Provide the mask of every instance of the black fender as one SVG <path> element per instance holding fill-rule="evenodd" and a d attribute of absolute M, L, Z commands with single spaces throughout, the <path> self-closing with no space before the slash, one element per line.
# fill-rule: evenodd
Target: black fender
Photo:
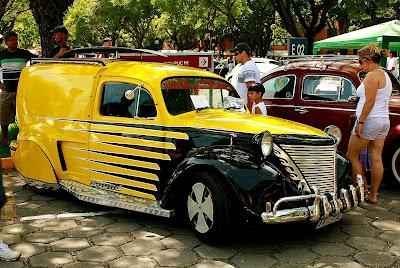
<path fill-rule="evenodd" d="M 258 157 L 238 148 L 224 146 L 224 148 L 219 147 L 205 148 L 190 153 L 176 168 L 166 186 L 162 199 L 161 206 L 168 209 L 174 209 L 177 204 L 177 200 L 184 191 L 191 179 L 191 175 L 197 171 L 206 171 L 213 172 L 223 179 L 225 184 L 232 193 L 236 200 L 247 212 L 258 214 L 265 210 L 265 196 L 269 194 L 284 193 L 285 181 L 285 177 L 272 163 L 264 161 Z"/>
<path fill-rule="evenodd" d="M 350 162 L 343 153 L 339 152 L 338 152 L 336 156 L 336 179 L 339 192 L 341 188 L 347 189 L 352 183 L 351 176 L 352 167 Z"/>

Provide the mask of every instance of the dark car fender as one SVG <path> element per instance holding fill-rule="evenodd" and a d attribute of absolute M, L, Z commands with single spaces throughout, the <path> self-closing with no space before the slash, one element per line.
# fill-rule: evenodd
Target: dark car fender
<path fill-rule="evenodd" d="M 161 204 L 163 208 L 173 209 L 179 202 L 180 195 L 186 190 L 192 178 L 193 173 L 200 171 L 205 171 L 212 172 L 222 179 L 229 190 L 242 207 L 252 213 L 257 213 L 265 207 L 260 208 L 260 201 L 266 192 L 275 193 L 281 193 L 286 192 L 281 188 L 285 187 L 284 183 L 285 177 L 273 164 L 263 161 L 255 156 L 239 148 L 226 147 L 224 148 L 207 148 L 199 150 L 189 154 L 178 166 L 172 175 L 166 186 Z"/>

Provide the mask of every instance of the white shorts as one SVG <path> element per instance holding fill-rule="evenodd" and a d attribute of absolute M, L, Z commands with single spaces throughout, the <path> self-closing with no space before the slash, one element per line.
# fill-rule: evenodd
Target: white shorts
<path fill-rule="evenodd" d="M 390 122 L 389 118 L 374 117 L 372 118 L 368 118 L 365 120 L 361 134 L 361 138 L 363 138 L 369 140 L 381 139 L 385 139 L 388 134 L 390 127 Z M 355 125 L 351 133 L 355 136 Z"/>

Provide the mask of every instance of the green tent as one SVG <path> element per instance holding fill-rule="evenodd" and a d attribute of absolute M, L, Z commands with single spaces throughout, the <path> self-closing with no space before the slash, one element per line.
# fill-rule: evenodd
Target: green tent
<path fill-rule="evenodd" d="M 366 45 L 370 43 L 374 43 L 380 48 L 387 49 L 391 49 L 400 51 L 400 20 L 393 20 L 388 22 L 365 28 L 344 34 L 330 38 L 319 41 L 313 43 L 313 54 L 318 54 L 318 50 L 323 48 L 330 49 L 359 49 Z"/>

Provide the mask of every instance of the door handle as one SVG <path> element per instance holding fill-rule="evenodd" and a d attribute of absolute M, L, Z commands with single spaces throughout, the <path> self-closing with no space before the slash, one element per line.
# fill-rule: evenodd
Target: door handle
<path fill-rule="evenodd" d="M 308 110 L 306 108 L 298 107 L 294 109 L 296 110 L 295 111 L 301 114 L 304 114 L 308 112 Z"/>

